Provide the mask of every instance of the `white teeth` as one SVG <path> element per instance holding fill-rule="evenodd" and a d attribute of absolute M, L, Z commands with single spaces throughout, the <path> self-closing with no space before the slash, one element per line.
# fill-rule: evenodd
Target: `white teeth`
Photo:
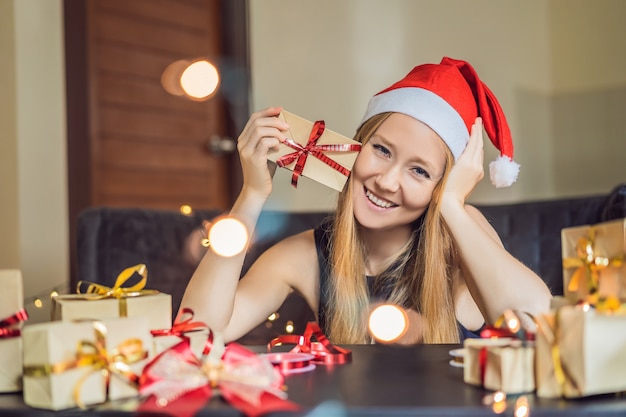
<path fill-rule="evenodd" d="M 383 200 L 380 199 L 373 195 L 370 191 L 366 189 L 366 195 L 369 200 L 377 206 L 383 208 L 388 208 L 394 206 L 394 204 L 390 202 Z"/>

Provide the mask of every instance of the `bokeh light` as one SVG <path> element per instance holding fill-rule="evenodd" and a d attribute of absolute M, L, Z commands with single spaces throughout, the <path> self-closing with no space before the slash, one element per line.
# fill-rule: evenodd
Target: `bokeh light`
<path fill-rule="evenodd" d="M 217 89 L 220 81 L 218 72 L 215 66 L 206 60 L 199 60 L 190 64 L 182 73 L 180 79 L 180 83 L 184 92 L 189 96 L 194 99 L 202 100 L 206 99 L 214 93 Z"/>
<path fill-rule="evenodd" d="M 208 239 L 212 250 L 220 256 L 229 257 L 233 256 L 243 251 L 247 244 L 248 238 L 248 234 L 245 226 L 240 221 L 233 218 L 226 217 L 213 223 L 209 231 Z"/>
<path fill-rule="evenodd" d="M 407 330 L 408 326 L 408 321 L 407 316 L 403 309 L 397 306 L 389 304 L 383 304 L 374 308 L 370 314 L 368 324 L 369 331 L 373 338 L 382 343 L 393 343 L 403 336 Z"/>
<path fill-rule="evenodd" d="M 180 213 L 184 215 L 191 215 L 193 212 L 193 210 L 191 206 L 187 205 L 181 205 L 179 209 Z"/>

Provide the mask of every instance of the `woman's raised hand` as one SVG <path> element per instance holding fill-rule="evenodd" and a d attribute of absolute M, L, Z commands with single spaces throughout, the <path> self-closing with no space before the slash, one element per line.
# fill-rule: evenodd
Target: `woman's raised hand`
<path fill-rule="evenodd" d="M 484 147 L 482 118 L 478 117 L 472 127 L 469 141 L 464 151 L 454 165 L 449 175 L 445 186 L 444 195 L 453 197 L 463 204 L 476 186 L 481 181 L 484 176 L 484 169 L 483 165 L 484 155 Z"/>
<path fill-rule="evenodd" d="M 269 171 L 267 163 L 268 152 L 275 149 L 286 139 L 285 132 L 289 126 L 277 117 L 282 112 L 282 107 L 271 107 L 252 114 L 238 139 L 238 147 L 243 173 L 243 190 L 254 193 L 266 198 L 272 191 L 272 177 Z"/>

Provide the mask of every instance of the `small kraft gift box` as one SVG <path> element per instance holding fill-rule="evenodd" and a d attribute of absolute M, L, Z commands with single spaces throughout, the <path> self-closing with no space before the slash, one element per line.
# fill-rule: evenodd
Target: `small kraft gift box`
<path fill-rule="evenodd" d="M 194 313 L 192 309 L 187 308 L 183 308 L 174 321 L 172 327 L 167 329 L 151 330 L 153 337 L 153 352 L 154 356 L 159 354 L 179 343 L 184 339 L 188 339 L 191 350 L 197 358 L 201 358 L 213 345 L 223 343 L 222 337 L 220 333 L 213 333 L 205 323 L 194 320 Z"/>
<path fill-rule="evenodd" d="M 622 302 L 626 302 L 626 219 L 619 219 L 595 224 L 563 229 L 561 233 L 562 249 L 564 295 L 566 299 L 574 303 L 583 300 L 588 300 L 590 295 L 598 297 L 615 297 Z"/>
<path fill-rule="evenodd" d="M 289 125 L 289 129 L 286 133 L 287 141 L 280 145 L 278 151 L 268 153 L 268 159 L 275 162 L 279 167 L 283 167 L 293 171 L 291 182 L 293 186 L 297 187 L 299 176 L 305 176 L 340 192 L 346 182 L 361 147 L 360 143 L 326 128 L 323 120 L 312 122 L 286 111 L 282 111 L 278 117 Z"/>
<path fill-rule="evenodd" d="M 28 318 L 23 306 L 23 284 L 21 271 L 16 269 L 0 270 L 0 312 L 0 393 L 16 392 L 22 390 L 22 340 L 21 329 L 23 322 Z"/>
<path fill-rule="evenodd" d="M 575 305 L 564 305 L 546 314 L 537 317 L 536 358 L 536 374 L 537 396 L 547 398 L 555 398 L 559 397 L 576 398 L 602 394 L 616 393 L 626 391 L 626 315 L 626 311 L 623 307 L 614 311 L 599 310 L 587 303 Z"/>
<path fill-rule="evenodd" d="M 82 319 L 95 320 L 119 317 L 143 317 L 147 318 L 151 330 L 170 328 L 172 324 L 172 304 L 171 295 L 154 290 L 146 288 L 148 274 L 146 265 L 138 264 L 125 269 L 119 274 L 113 287 L 108 287 L 100 284 L 83 281 L 78 283 L 76 294 L 65 294 L 52 297 L 52 320 L 77 320 Z M 133 277 L 138 275 L 141 279 L 132 285 L 126 285 Z"/>
<path fill-rule="evenodd" d="M 87 321 L 58 321 L 26 325 L 23 332 L 24 350 L 23 364 L 24 368 L 23 393 L 24 402 L 28 405 L 37 408 L 57 410 L 100 404 L 110 400 L 134 397 L 138 395 L 138 377 L 151 358 L 151 347 L 152 339 L 146 318 L 137 317 Z"/>
<path fill-rule="evenodd" d="M 531 392 L 535 389 L 534 363 L 535 357 L 534 341 L 525 341 L 504 337 L 502 338 L 487 338 L 465 339 L 464 344 L 464 381 L 469 384 L 483 387 L 490 390 L 504 392 L 508 394 L 517 394 Z"/>

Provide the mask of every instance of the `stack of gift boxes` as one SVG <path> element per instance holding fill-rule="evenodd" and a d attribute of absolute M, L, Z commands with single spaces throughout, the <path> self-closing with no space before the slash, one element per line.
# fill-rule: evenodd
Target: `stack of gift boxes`
<path fill-rule="evenodd" d="M 562 246 L 564 296 L 555 298 L 550 312 L 536 317 L 527 316 L 534 328 L 531 333 L 506 328 L 506 320 L 502 320 L 502 328 L 491 328 L 479 339 L 472 339 L 464 341 L 464 382 L 491 390 L 514 394 L 534 392 L 540 398 L 578 398 L 602 394 L 620 393 L 626 391 L 626 292 L 626 218 L 597 224 L 563 229 L 561 234 Z M 525 315 L 517 312 L 518 318 Z"/>
<path fill-rule="evenodd" d="M 55 410 L 90 406 L 112 400 L 138 396 L 138 378 L 148 363 L 159 354 L 178 345 L 183 338 L 197 358 L 205 355 L 205 360 L 214 360 L 222 341 L 220 335 L 212 333 L 205 324 L 193 321 L 193 312 L 185 309 L 172 324 L 172 301 L 170 295 L 149 289 L 146 265 L 131 266 L 120 273 L 113 288 L 90 282 L 80 282 L 75 294 L 58 295 L 52 298 L 52 320 L 46 323 L 24 324 L 27 318 L 23 305 L 22 278 L 18 270 L 0 271 L 0 351 L 0 392 L 23 392 L 24 402 L 32 407 Z M 279 117 L 289 124 L 288 141 L 275 152 L 270 154 L 268 159 L 293 172 L 292 185 L 296 188 L 299 176 L 306 176 L 336 190 L 343 188 L 361 145 L 326 128 L 323 121 L 312 122 L 288 112 L 282 112 Z"/>
<path fill-rule="evenodd" d="M 22 277 L 19 270 L 0 270 L 0 317 L 0 358 L 2 369 L 0 373 L 0 392 L 23 392 L 24 402 L 32 407 L 53 410 L 90 406 L 108 401 L 138 396 L 138 379 L 144 367 L 157 355 L 175 345 L 185 338 L 190 341 L 194 354 L 201 356 L 211 333 L 205 324 L 193 320 L 193 311 L 185 309 L 172 324 L 172 301 L 170 295 L 145 288 L 147 283 L 147 267 L 140 263 L 121 272 L 115 285 L 111 288 L 95 283 L 84 283 L 85 291 L 53 297 L 52 321 L 29 325 L 23 306 Z"/>

